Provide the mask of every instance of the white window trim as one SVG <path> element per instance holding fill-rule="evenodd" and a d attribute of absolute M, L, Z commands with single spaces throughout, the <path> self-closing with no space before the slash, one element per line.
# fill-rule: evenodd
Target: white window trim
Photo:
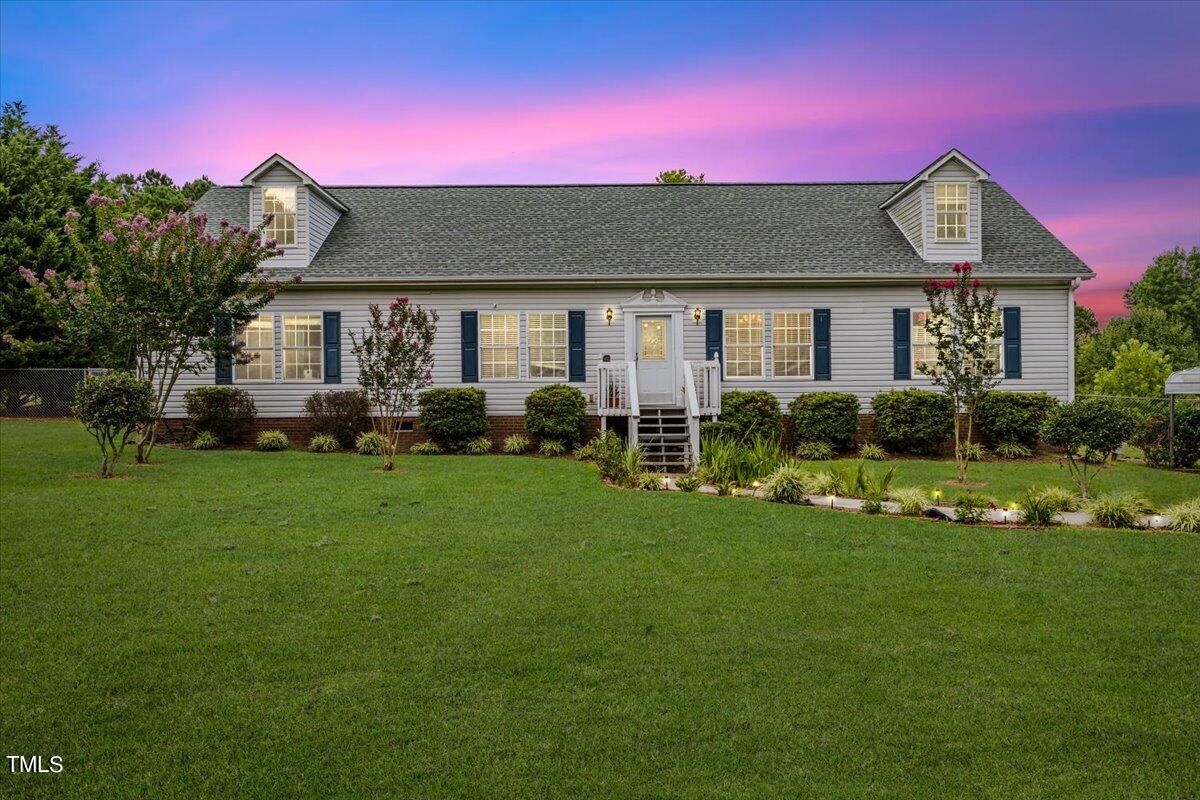
<path fill-rule="evenodd" d="M 754 376 L 732 376 L 725 373 L 722 377 L 722 381 L 747 382 L 768 380 L 767 375 L 768 360 L 767 355 L 767 321 L 769 312 L 764 309 L 728 309 L 723 312 L 722 327 L 722 372 L 727 373 L 728 361 L 726 357 L 729 347 L 753 347 L 753 345 L 729 345 L 726 341 L 726 332 L 725 323 L 731 315 L 746 314 L 759 314 L 762 318 L 762 341 L 759 347 L 761 354 L 762 375 Z"/>
<path fill-rule="evenodd" d="M 260 212 L 259 217 L 260 223 L 265 217 L 265 195 L 268 190 L 289 189 L 293 192 L 293 215 L 295 219 L 295 242 L 288 244 L 277 243 L 277 247 L 287 250 L 297 250 L 301 247 L 300 243 L 301 237 L 301 216 L 299 212 L 299 200 L 301 185 L 266 185 L 261 187 L 259 195 Z M 262 235 L 265 242 L 270 236 L 265 228 Z"/>
<path fill-rule="evenodd" d="M 280 314 L 280 340 L 279 344 L 280 360 L 280 382 L 306 384 L 323 383 L 325 373 L 324 316 L 323 312 L 303 311 L 297 310 Z M 316 316 L 320 322 L 320 343 L 317 347 L 320 359 L 316 378 L 309 379 L 303 378 L 286 378 L 286 353 L 288 349 L 286 345 L 286 320 L 287 316 Z M 311 349 L 309 348 L 289 348 L 294 349 Z"/>
<path fill-rule="evenodd" d="M 931 310 L 927 308 L 911 308 L 909 322 L 910 342 L 909 346 L 910 352 L 910 372 L 912 380 L 921 380 L 927 382 L 931 381 L 931 376 L 917 370 L 915 343 L 912 337 L 912 333 L 915 326 L 915 316 L 919 313 L 931 314 Z M 996 339 L 999 343 L 999 353 L 994 374 L 1004 374 L 1004 357 L 1003 312 L 997 309 L 1000 320 L 1000 334 Z"/>
<path fill-rule="evenodd" d="M 519 331 L 524 330 L 524 344 L 522 348 L 524 356 L 525 367 L 523 379 L 528 382 L 539 383 L 564 383 L 569 382 L 570 368 L 570 324 L 568 311 L 556 309 L 544 310 L 533 309 L 519 312 L 518 327 Z M 562 377 L 532 377 L 532 361 L 529 331 L 529 314 L 559 314 L 563 316 L 565 323 L 566 342 L 563 347 L 564 355 L 564 373 Z M 522 373 L 519 362 L 518 369 L 518 375 Z M 520 361 L 520 353 L 518 359 Z"/>
<path fill-rule="evenodd" d="M 476 346 L 477 372 L 479 382 L 490 383 L 519 382 L 523 380 L 522 359 L 522 346 L 523 312 L 505 309 L 480 309 L 476 310 L 477 318 L 477 342 Z M 517 317 L 517 343 L 515 348 L 517 352 L 516 365 L 516 376 L 512 378 L 485 378 L 483 374 L 483 363 L 482 358 L 485 348 L 481 340 L 482 325 L 480 321 L 480 316 L 485 315 L 512 315 Z M 490 347 L 486 349 L 502 349 L 500 348 Z"/>
<path fill-rule="evenodd" d="M 782 308 L 771 310 L 771 337 L 770 360 L 772 372 L 770 380 L 795 381 L 810 381 L 815 380 L 815 316 L 812 308 L 797 308 L 793 309 Z M 810 322 L 809 328 L 810 334 L 810 341 L 808 346 L 809 354 L 809 376 L 781 376 L 776 374 L 775 370 L 774 337 L 776 313 L 808 313 Z M 787 346 L 803 346 L 801 345 L 783 345 Z"/>
<path fill-rule="evenodd" d="M 940 181 L 933 184 L 934 197 L 933 201 L 934 209 L 933 222 L 935 243 L 964 243 L 970 241 L 971 219 L 971 186 L 969 182 L 959 181 Z M 962 212 L 946 212 L 950 213 L 964 213 L 964 236 L 960 238 L 954 237 L 941 237 L 937 236 L 938 223 L 937 190 L 938 186 L 961 186 L 965 188 L 966 210 Z"/>
<path fill-rule="evenodd" d="M 269 319 L 271 323 L 271 340 L 272 344 L 271 353 L 271 378 L 253 379 L 238 379 L 237 374 L 237 366 L 234 362 L 232 381 L 235 384 L 268 384 L 276 382 L 276 361 L 279 354 L 280 343 L 277 341 L 275 313 L 271 312 L 259 313 L 257 317 Z"/>

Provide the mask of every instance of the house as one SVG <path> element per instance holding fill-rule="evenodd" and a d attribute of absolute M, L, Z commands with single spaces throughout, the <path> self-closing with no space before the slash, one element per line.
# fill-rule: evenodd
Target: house
<path fill-rule="evenodd" d="M 1092 271 L 971 159 L 953 149 L 904 182 L 660 185 L 323 186 L 286 158 L 273 154 L 236 185 L 212 188 L 198 204 L 213 226 L 219 218 L 251 225 L 273 212 L 267 231 L 286 251 L 267 265 L 303 281 L 281 293 L 244 335 L 251 364 L 219 363 L 206 372 L 181 378 L 167 416 L 183 417 L 182 394 L 196 384 L 233 383 L 254 395 L 262 425 L 302 431 L 304 401 L 313 391 L 357 385 L 349 332 L 365 325 L 368 303 L 385 304 L 399 293 L 439 312 L 434 385 L 485 388 L 494 439 L 521 428 L 524 398 L 547 382 L 568 382 L 585 392 L 595 426 L 612 424 L 657 450 L 684 461 L 697 453 L 699 418 L 719 414 L 721 391 L 767 388 L 785 405 L 799 393 L 826 390 L 854 392 L 866 413 L 878 391 L 929 385 L 913 364 L 935 355 L 924 334 L 924 280 L 949 276 L 952 263 L 970 261 L 987 284 L 997 287 L 1005 332 L 997 345 L 1005 390 L 1044 391 L 1065 400 L 1073 395 L 1073 291 Z"/>

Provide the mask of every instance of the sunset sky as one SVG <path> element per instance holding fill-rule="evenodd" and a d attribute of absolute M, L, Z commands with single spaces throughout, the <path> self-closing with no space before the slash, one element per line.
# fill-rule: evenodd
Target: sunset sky
<path fill-rule="evenodd" d="M 113 173 L 158 168 L 181 180 L 205 173 L 219 182 L 232 183 L 276 150 L 325 183 L 534 183 L 648 181 L 663 168 L 685 167 L 717 181 L 903 180 L 953 145 L 980 163 L 1100 275 L 1078 294 L 1104 317 L 1121 311 L 1120 292 L 1158 252 L 1173 246 L 1200 244 L 1200 4 L 646 4 L 395 5 L 380 3 L 39 4 L 4 2 L 0 7 L 0 96 L 25 101 L 35 123 L 58 123 L 78 152 Z"/>

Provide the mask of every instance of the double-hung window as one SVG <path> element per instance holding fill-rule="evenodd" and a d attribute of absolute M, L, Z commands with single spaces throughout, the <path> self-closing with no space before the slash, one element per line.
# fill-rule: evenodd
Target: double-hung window
<path fill-rule="evenodd" d="M 272 314 L 261 314 L 256 318 L 247 323 L 239 338 L 242 345 L 241 356 L 235 365 L 234 378 L 238 381 L 274 381 L 275 351 L 274 318 Z"/>
<path fill-rule="evenodd" d="M 763 377 L 763 312 L 729 312 L 724 315 L 724 341 L 725 373 L 728 378 Z"/>
<path fill-rule="evenodd" d="M 271 218 L 263 230 L 264 239 L 274 239 L 279 246 L 294 246 L 296 242 L 296 187 L 269 187 L 263 189 L 263 214 L 265 220 L 269 214 Z"/>
<path fill-rule="evenodd" d="M 940 241 L 965 241 L 968 237 L 968 220 L 969 188 L 967 183 L 935 183 L 936 239 Z"/>
<path fill-rule="evenodd" d="M 775 377 L 812 377 L 813 349 L 812 311 L 806 310 L 802 311 L 772 311 L 773 347 L 773 364 Z"/>
<path fill-rule="evenodd" d="M 534 379 L 545 378 L 565 379 L 567 364 L 567 315 L 563 313 L 530 312 L 527 316 L 527 328 L 529 377 Z"/>
<path fill-rule="evenodd" d="M 322 314 L 297 314 L 283 316 L 283 380 L 316 381 L 322 379 Z"/>
<path fill-rule="evenodd" d="M 478 314 L 479 335 L 480 380 L 514 380 L 518 378 L 519 326 L 518 313 L 500 313 L 482 312 Z"/>
<path fill-rule="evenodd" d="M 936 345 L 936 338 L 926 330 L 926 321 L 931 320 L 934 325 L 949 324 L 946 320 L 935 317 L 928 311 L 912 311 L 911 320 L 911 346 L 913 374 L 925 374 L 918 368 L 924 364 L 930 369 L 937 370 L 939 358 Z M 988 358 L 994 374 L 1002 370 L 1003 350 L 1002 314 L 997 309 L 994 313 L 997 335 L 988 343 Z"/>

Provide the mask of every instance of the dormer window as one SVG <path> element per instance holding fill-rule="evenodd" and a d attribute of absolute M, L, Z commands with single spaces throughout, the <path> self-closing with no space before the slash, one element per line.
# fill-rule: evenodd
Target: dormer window
<path fill-rule="evenodd" d="M 936 228 L 936 239 L 940 241 L 965 241 L 968 237 L 968 206 L 969 188 L 967 183 L 936 183 L 935 188 Z"/>
<path fill-rule="evenodd" d="M 294 246 L 296 242 L 296 187 L 271 187 L 263 189 L 263 209 L 264 219 L 269 215 L 274 215 L 264 230 L 264 238 L 275 240 L 279 246 Z"/>

